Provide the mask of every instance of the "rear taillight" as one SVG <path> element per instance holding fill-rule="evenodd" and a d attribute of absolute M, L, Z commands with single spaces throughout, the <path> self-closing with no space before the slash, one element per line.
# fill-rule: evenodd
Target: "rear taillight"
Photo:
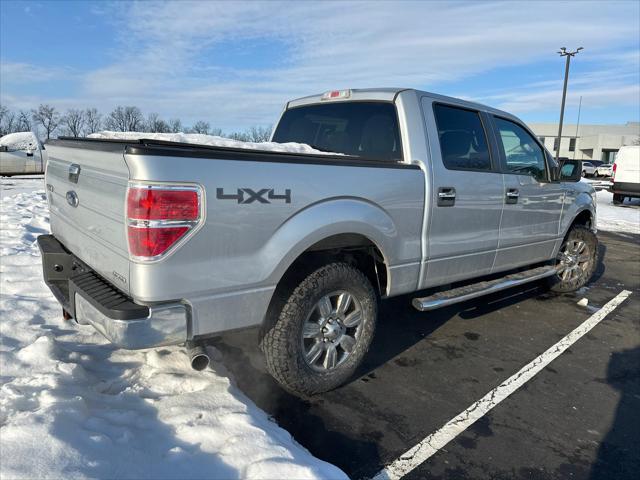
<path fill-rule="evenodd" d="M 132 184 L 128 187 L 127 198 L 127 230 L 129 250 L 131 257 L 136 260 L 144 261 L 155 260 L 166 254 L 197 227 L 202 217 L 202 189 L 197 186 L 188 186 Z"/>
<path fill-rule="evenodd" d="M 612 182 L 615 178 L 615 176 L 617 165 L 615 162 L 612 167 Z"/>

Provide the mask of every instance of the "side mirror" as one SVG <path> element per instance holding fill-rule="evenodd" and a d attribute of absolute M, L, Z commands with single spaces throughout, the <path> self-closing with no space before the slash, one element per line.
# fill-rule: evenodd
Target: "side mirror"
<path fill-rule="evenodd" d="M 582 160 L 565 160 L 561 165 L 560 170 L 559 181 L 566 182 L 577 182 L 581 180 L 582 174 Z"/>

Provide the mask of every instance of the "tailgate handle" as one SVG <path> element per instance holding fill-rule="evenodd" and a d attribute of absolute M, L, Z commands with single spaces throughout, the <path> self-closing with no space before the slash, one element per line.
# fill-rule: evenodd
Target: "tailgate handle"
<path fill-rule="evenodd" d="M 69 181 L 73 183 L 77 183 L 81 168 L 79 165 L 75 164 L 71 164 L 69 167 L 68 172 L 68 177 Z"/>

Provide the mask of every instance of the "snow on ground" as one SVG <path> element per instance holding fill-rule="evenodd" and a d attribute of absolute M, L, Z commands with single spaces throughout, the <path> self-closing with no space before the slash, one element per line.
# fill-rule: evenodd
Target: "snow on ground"
<path fill-rule="evenodd" d="M 38 189 L 44 190 L 45 187 L 44 182 L 44 175 L 35 175 L 29 176 L 25 175 L 23 176 L 3 177 L 0 184 L 0 199 L 4 199 L 6 197 L 20 193 L 30 193 Z"/>
<path fill-rule="evenodd" d="M 167 133 L 122 132 L 106 131 L 89 134 L 88 138 L 105 139 L 136 140 L 141 139 L 149 139 L 188 143 L 210 146 L 259 150 L 308 154 L 318 154 L 341 155 L 336 153 L 321 151 L 304 144 L 289 142 L 291 143 L 263 142 L 247 142 L 203 134 Z"/>
<path fill-rule="evenodd" d="M 38 149 L 39 143 L 33 132 L 18 132 L 14 133 L 8 134 L 0 138 L 0 146 L 6 146 L 10 150 L 27 150 L 31 149 L 34 150 Z"/>
<path fill-rule="evenodd" d="M 626 199 L 622 205 L 613 205 L 613 194 L 605 189 L 609 188 L 610 184 L 609 180 L 586 179 L 581 180 L 592 184 L 596 189 L 597 211 L 597 229 L 602 230 L 616 232 L 624 232 L 640 234 L 640 199 L 636 198 L 632 199 Z"/>
<path fill-rule="evenodd" d="M 128 351 L 115 349 L 90 327 L 79 327 L 63 320 L 60 307 L 41 279 L 41 263 L 35 237 L 48 231 L 48 213 L 42 179 L 13 179 L 3 179 L 0 218 L 0 445 L 1 449 L 0 478 L 270 478 L 347 478 L 339 469 L 315 458 L 272 421 L 236 388 L 219 361 L 203 373 L 191 370 L 185 351 L 180 347 L 161 348 L 147 351 Z"/>
<path fill-rule="evenodd" d="M 622 205 L 613 205 L 613 194 L 605 190 L 601 190 L 596 193 L 597 197 L 597 225 L 599 230 L 603 230 L 615 232 L 626 232 L 640 234 L 640 199 L 626 199 Z"/>

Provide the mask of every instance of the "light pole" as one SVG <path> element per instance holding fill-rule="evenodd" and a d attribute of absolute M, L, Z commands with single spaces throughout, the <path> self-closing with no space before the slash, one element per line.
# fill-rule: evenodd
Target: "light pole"
<path fill-rule="evenodd" d="M 563 123 L 564 112 L 565 106 L 567 87 L 570 63 L 571 58 L 584 48 L 580 47 L 576 50 L 572 52 L 566 50 L 566 47 L 562 47 L 558 53 L 559 53 L 561 57 L 566 57 L 566 63 L 564 80 L 563 93 L 562 97 L 560 117 L 558 134 L 557 141 L 556 156 L 556 160 L 559 161 L 559 157 Z"/>

